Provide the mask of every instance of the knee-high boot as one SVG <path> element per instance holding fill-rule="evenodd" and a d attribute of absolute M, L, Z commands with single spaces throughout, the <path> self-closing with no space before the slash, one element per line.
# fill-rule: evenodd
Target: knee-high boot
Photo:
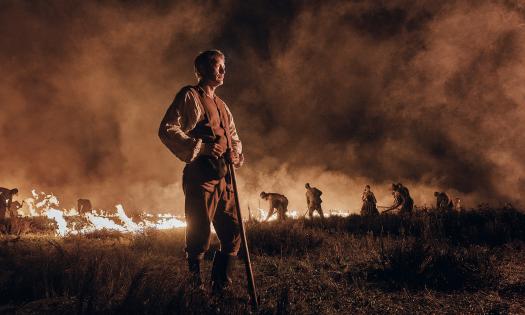
<path fill-rule="evenodd" d="M 188 268 L 191 275 L 191 279 L 192 283 L 196 286 L 201 286 L 202 284 L 202 280 L 201 276 L 200 267 L 201 260 L 196 258 L 188 258 Z"/>
<path fill-rule="evenodd" d="M 234 256 L 220 252 L 216 252 L 213 263 L 211 276 L 212 282 L 212 290 L 217 293 L 222 291 L 225 288 L 232 283 L 230 276 L 231 269 Z"/>

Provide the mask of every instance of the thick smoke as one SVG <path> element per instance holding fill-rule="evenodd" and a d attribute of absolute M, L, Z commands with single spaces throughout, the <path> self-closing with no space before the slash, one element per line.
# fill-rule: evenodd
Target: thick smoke
<path fill-rule="evenodd" d="M 227 79 L 217 93 L 230 105 L 244 144 L 247 164 L 239 173 L 243 206 L 259 207 L 258 194 L 261 190 L 283 192 L 290 198 L 291 209 L 304 210 L 304 183 L 308 182 L 324 191 L 324 209 L 358 210 L 360 192 L 365 184 L 371 184 L 381 204 L 391 203 L 389 184 L 398 180 L 410 188 L 417 205 L 432 204 L 433 190 L 446 190 L 472 207 L 481 202 L 524 202 L 520 195 L 524 183 L 525 81 L 525 8 L 516 1 L 399 1 L 380 3 L 374 1 L 282 2 L 207 1 L 159 2 L 148 5 L 133 2 L 104 4 L 57 1 L 53 3 L 10 1 L 0 3 L 0 105 L 0 124 L 2 179 L 0 186 L 19 187 L 24 197 L 33 188 L 57 194 L 69 208 L 78 197 L 91 198 L 96 207 L 108 208 L 122 202 L 126 208 L 178 212 L 183 210 L 183 197 L 180 185 L 183 163 L 175 159 L 156 137 L 159 121 L 179 88 L 195 82 L 191 63 L 198 50 L 220 48 L 227 56 Z"/>

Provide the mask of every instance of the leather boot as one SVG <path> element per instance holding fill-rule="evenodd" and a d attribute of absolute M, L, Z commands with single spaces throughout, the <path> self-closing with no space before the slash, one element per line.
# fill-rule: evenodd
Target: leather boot
<path fill-rule="evenodd" d="M 200 270 L 200 259 L 190 258 L 188 258 L 188 267 L 190 274 L 190 279 L 193 285 L 196 287 L 202 286 L 202 280 Z"/>
<path fill-rule="evenodd" d="M 212 282 L 212 291 L 215 293 L 220 293 L 228 286 L 232 283 L 232 281 L 229 275 L 231 270 L 233 256 L 220 252 L 216 252 L 213 263 L 212 270 L 211 278 Z"/>

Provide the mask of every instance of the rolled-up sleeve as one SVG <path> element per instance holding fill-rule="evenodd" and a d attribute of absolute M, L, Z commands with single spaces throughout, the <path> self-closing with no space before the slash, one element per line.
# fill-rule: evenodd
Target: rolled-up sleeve
<path fill-rule="evenodd" d="M 225 108 L 229 117 L 229 123 L 230 121 L 229 130 L 231 136 L 232 148 L 238 155 L 242 154 L 242 144 L 239 136 L 236 129 L 234 121 L 233 116 L 229 108 L 225 104 Z"/>
<path fill-rule="evenodd" d="M 167 111 L 159 127 L 159 138 L 173 154 L 183 162 L 189 163 L 197 157 L 202 144 L 202 140 L 191 137 L 188 134 L 196 125 L 201 118 L 202 114 L 201 108 L 198 104 L 195 95 L 190 88 L 183 88 L 177 95 Z"/>

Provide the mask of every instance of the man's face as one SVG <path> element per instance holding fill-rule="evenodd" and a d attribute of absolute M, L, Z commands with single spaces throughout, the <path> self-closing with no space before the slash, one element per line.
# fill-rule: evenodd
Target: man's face
<path fill-rule="evenodd" d="M 216 56 L 218 57 L 215 57 L 205 78 L 207 82 L 214 86 L 218 86 L 222 85 L 224 80 L 225 74 L 225 61 L 224 57 L 220 56 Z"/>

